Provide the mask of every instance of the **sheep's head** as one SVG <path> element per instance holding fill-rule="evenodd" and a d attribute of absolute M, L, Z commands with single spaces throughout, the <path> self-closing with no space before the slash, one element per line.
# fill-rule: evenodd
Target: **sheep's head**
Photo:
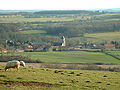
<path fill-rule="evenodd" d="M 24 61 L 20 61 L 20 66 L 26 67 L 25 66 L 25 62 Z"/>

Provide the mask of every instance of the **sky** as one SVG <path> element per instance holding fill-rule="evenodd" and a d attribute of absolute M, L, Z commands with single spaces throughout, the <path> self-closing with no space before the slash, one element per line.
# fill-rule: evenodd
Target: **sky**
<path fill-rule="evenodd" d="M 106 9 L 111 8 L 120 8 L 120 0 L 0 0 L 0 9 L 9 10 L 7 9 L 12 10 L 32 10 L 36 9 L 41 10 L 76 10 L 91 9 L 104 9 L 108 8 Z"/>

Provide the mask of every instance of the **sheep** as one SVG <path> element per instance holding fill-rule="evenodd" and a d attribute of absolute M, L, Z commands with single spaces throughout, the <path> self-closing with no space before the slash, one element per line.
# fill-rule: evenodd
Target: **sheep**
<path fill-rule="evenodd" d="M 16 68 L 18 70 L 20 66 L 21 66 L 25 67 L 25 63 L 23 61 L 11 60 L 13 61 L 8 61 L 5 67 L 5 71 L 6 71 L 10 68 Z"/>

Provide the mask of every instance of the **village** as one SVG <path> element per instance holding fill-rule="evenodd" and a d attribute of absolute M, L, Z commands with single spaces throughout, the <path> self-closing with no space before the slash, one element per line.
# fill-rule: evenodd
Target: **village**
<path fill-rule="evenodd" d="M 63 36 L 59 38 L 62 39 L 58 42 L 51 43 L 43 42 L 35 42 L 27 41 L 23 43 L 18 42 L 14 42 L 11 40 L 6 40 L 6 46 L 13 47 L 14 47 L 14 50 L 8 50 L 4 48 L 0 48 L 0 53 L 13 52 L 40 52 L 55 51 L 76 51 L 83 50 L 83 51 L 85 50 L 92 49 L 93 51 L 97 49 L 99 50 L 97 51 L 101 50 L 100 51 L 104 49 L 109 50 L 114 49 L 112 50 L 120 48 L 119 47 L 119 43 L 115 41 L 108 42 L 99 44 L 89 43 L 80 43 L 74 46 L 71 46 L 67 45 L 66 39 L 65 36 Z"/>

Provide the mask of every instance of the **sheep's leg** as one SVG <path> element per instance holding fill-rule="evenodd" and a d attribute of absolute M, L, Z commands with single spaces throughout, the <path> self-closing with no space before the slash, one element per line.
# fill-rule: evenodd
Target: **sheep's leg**
<path fill-rule="evenodd" d="M 18 68 L 16 66 L 16 68 L 18 72 Z"/>
<path fill-rule="evenodd" d="M 7 69 L 9 68 L 5 67 L 5 71 L 9 70 Z"/>
<path fill-rule="evenodd" d="M 16 67 L 18 72 L 19 68 L 19 67 Z"/>
<path fill-rule="evenodd" d="M 8 69 L 5 68 L 4 70 L 6 71 Z"/>

